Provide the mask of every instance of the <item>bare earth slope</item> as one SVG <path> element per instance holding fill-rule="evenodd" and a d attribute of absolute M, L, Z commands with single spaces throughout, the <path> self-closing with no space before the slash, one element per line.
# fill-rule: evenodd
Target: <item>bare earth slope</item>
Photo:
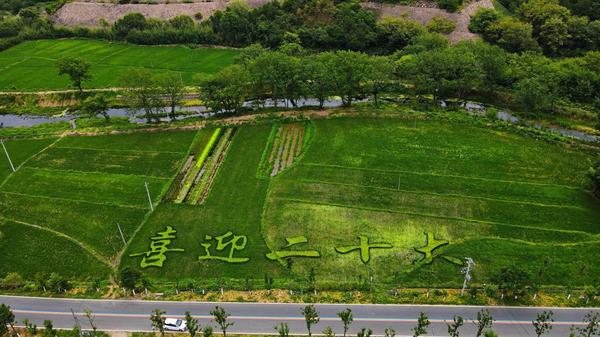
<path fill-rule="evenodd" d="M 54 21 L 58 24 L 70 26 L 99 26 L 102 18 L 111 24 L 129 13 L 137 12 L 149 17 L 163 19 L 168 19 L 180 15 L 187 15 L 191 16 L 201 12 L 204 19 L 210 17 L 215 11 L 226 8 L 230 1 L 225 0 L 217 0 L 210 2 L 178 3 L 162 4 L 128 4 L 122 5 L 111 3 L 105 3 L 78 1 L 65 4 L 54 16 Z M 449 18 L 457 23 L 455 31 L 448 36 L 454 42 L 465 39 L 472 39 L 477 36 L 468 31 L 470 16 L 480 8 L 493 8 L 492 0 L 479 0 L 468 5 L 460 13 L 452 13 L 436 8 L 428 8 L 365 2 L 364 7 L 373 10 L 379 18 L 394 17 L 409 17 L 426 24 L 435 16 L 443 16 Z M 252 7 L 257 7 L 271 0 L 246 0 L 247 4 Z"/>

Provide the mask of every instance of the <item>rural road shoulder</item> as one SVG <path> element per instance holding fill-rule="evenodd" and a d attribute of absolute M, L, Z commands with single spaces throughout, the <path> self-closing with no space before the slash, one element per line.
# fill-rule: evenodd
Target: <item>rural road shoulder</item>
<path fill-rule="evenodd" d="M 147 331 L 151 329 L 149 318 L 151 311 L 158 308 L 166 312 L 168 317 L 182 317 L 186 311 L 190 311 L 203 325 L 210 324 L 216 327 L 209 313 L 216 305 L 222 306 L 231 314 L 230 319 L 234 324 L 229 331 L 234 333 L 255 334 L 275 334 L 274 326 L 281 322 L 288 323 L 292 334 L 306 334 L 305 324 L 300 312 L 304 304 L 248 303 L 174 302 L 166 301 L 106 300 L 64 299 L 9 296 L 0 296 L 0 303 L 10 305 L 19 322 L 26 318 L 40 326 L 46 318 L 53 321 L 55 328 L 71 329 L 75 323 L 70 309 L 75 312 L 84 328 L 89 328 L 85 315 L 85 310 L 91 310 L 96 318 L 96 323 L 101 330 L 110 331 Z M 426 313 L 431 321 L 428 336 L 447 336 L 446 321 L 451 321 L 454 315 L 462 315 L 467 321 L 461 332 L 471 336 L 476 328 L 470 320 L 476 319 L 476 313 L 484 307 L 470 306 L 413 305 L 356 305 L 316 304 L 322 320 L 313 328 L 313 332 L 319 332 L 330 325 L 339 336 L 343 332 L 341 323 L 336 314 L 347 307 L 353 310 L 354 320 L 350 333 L 355 334 L 357 330 L 364 327 L 372 329 L 375 335 L 382 335 L 386 328 L 393 328 L 399 336 L 412 335 L 411 330 L 420 312 Z M 600 312 L 600 308 L 545 308 L 523 307 L 487 307 L 495 320 L 493 329 L 503 337 L 534 336 L 531 321 L 535 319 L 537 313 L 547 310 L 553 310 L 555 319 L 554 328 L 548 336 L 568 336 L 572 324 L 581 326 L 584 316 L 591 311 Z"/>

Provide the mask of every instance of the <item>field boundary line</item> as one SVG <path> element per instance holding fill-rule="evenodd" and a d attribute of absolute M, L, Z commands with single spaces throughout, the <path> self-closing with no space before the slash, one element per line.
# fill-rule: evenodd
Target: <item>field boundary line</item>
<path fill-rule="evenodd" d="M 488 240 L 497 240 L 508 241 L 510 242 L 533 246 L 561 247 L 576 247 L 580 245 L 591 244 L 600 244 L 600 240 L 593 240 L 581 241 L 569 243 L 552 243 L 534 242 L 520 239 L 497 237 L 484 236 L 476 238 L 464 240 L 464 241 L 475 240 L 481 240 L 479 239 Z"/>
<path fill-rule="evenodd" d="M 336 168 L 348 170 L 367 171 L 390 173 L 400 173 L 425 176 L 432 176 L 454 178 L 477 180 L 508 183 L 542 186 L 560 187 L 568 189 L 581 190 L 589 193 L 589 191 L 581 187 L 559 184 L 554 184 L 522 181 L 479 177 L 475 177 L 456 175 L 441 174 L 437 173 L 408 171 L 403 170 L 381 169 L 364 168 L 330 164 L 323 164 L 306 162 L 299 165 L 321 167 Z"/>
<path fill-rule="evenodd" d="M 387 187 L 365 185 L 348 183 L 322 181 L 310 179 L 298 178 L 293 178 L 293 179 L 284 177 L 283 181 L 289 181 L 293 182 L 296 181 L 310 183 L 329 185 L 333 185 L 366 188 L 394 192 L 398 192 L 410 194 L 429 195 L 434 196 L 447 197 L 471 199 L 479 200 L 492 201 L 511 203 L 553 208 L 568 208 L 578 210 L 588 210 L 580 206 L 568 205 L 546 204 L 520 200 L 496 198 L 475 196 L 452 193 L 440 193 L 418 190 L 406 190 Z"/>
<path fill-rule="evenodd" d="M 413 216 L 427 217 L 432 218 L 448 220 L 469 222 L 470 223 L 476 223 L 509 227 L 536 230 L 574 234 L 583 234 L 589 236 L 595 236 L 598 234 L 575 230 L 555 229 L 520 225 L 516 225 L 498 222 L 482 220 L 457 217 L 444 216 L 432 214 L 396 210 L 381 208 L 360 206 L 314 201 L 295 198 L 277 197 L 271 197 L 274 199 L 298 203 L 319 205 L 336 207 L 341 208 L 347 208 L 371 211 L 377 211 L 390 213 L 403 214 Z"/>
<path fill-rule="evenodd" d="M 30 57 L 26 57 L 21 60 L 18 61 L 10 64 L 3 67 L 2 66 L 2 70 L 7 70 L 11 68 L 12 67 L 25 62 L 30 59 Z"/>
<path fill-rule="evenodd" d="M 37 152 L 33 154 L 18 165 L 17 166 L 15 172 L 10 172 L 8 176 L 0 183 L 0 191 L 2 188 L 11 177 L 18 171 L 29 161 L 33 158 L 37 156 L 51 147 L 59 141 L 62 137 L 63 136 L 58 136 L 54 141 L 43 148 Z"/>
<path fill-rule="evenodd" d="M 55 235 L 66 239 L 76 244 L 86 251 L 87 253 L 91 255 L 99 261 L 103 263 L 112 268 L 112 266 L 109 261 L 109 260 L 104 257 L 99 253 L 82 242 L 66 234 L 47 227 L 42 226 L 21 221 L 13 219 L 0 216 L 0 218 L 4 219 L 7 221 L 11 222 L 49 232 Z"/>
<path fill-rule="evenodd" d="M 8 191 L 4 190 L 0 190 L 0 193 L 5 194 L 14 195 L 33 198 L 38 198 L 52 200 L 57 200 L 70 202 L 91 204 L 94 205 L 109 206 L 123 208 L 129 208 L 133 209 L 146 210 L 146 207 L 126 205 L 124 205 L 113 203 L 106 203 L 90 201 L 78 199 L 74 199 L 59 197 L 55 197 L 40 195 L 36 195 L 24 193 Z"/>
<path fill-rule="evenodd" d="M 159 180 L 167 180 L 171 179 L 167 177 L 162 177 L 149 175 L 137 174 L 130 174 L 116 173 L 97 171 L 86 171 L 67 169 L 58 169 L 45 167 L 33 166 L 27 166 L 28 168 L 32 168 L 40 170 L 44 170 L 58 173 L 63 172 L 68 172 L 84 174 L 102 174 L 120 176 L 124 178 L 131 177 L 136 177 L 149 178 Z"/>
<path fill-rule="evenodd" d="M 131 49 L 127 46 L 124 46 L 124 48 L 118 50 L 102 58 L 95 62 L 95 64 L 104 64 L 103 61 L 109 58 L 124 52 Z"/>
<path fill-rule="evenodd" d="M 63 146 L 59 145 L 55 146 L 55 148 L 63 149 L 84 150 L 96 151 L 109 152 L 113 152 L 136 153 L 146 153 L 153 154 L 157 153 L 162 154 L 160 153 L 173 154 L 184 154 L 187 152 L 181 151 L 182 152 L 172 151 L 159 151 L 137 150 L 133 150 L 111 149 L 103 149 L 93 148 L 79 147 L 67 146 Z M 76 137 L 78 136 L 74 136 L 72 137 Z M 86 136 L 82 136 L 80 137 L 84 137 Z"/>

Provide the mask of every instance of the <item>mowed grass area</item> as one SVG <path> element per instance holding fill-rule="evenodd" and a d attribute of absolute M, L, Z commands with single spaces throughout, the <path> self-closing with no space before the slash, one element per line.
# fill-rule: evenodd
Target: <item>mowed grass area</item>
<path fill-rule="evenodd" d="M 2 73 L 0 77 L 0 90 L 8 91 L 15 90 L 21 91 L 52 90 L 66 89 L 71 85 L 67 76 L 58 76 L 56 61 L 61 58 L 68 57 L 79 57 L 92 64 L 91 68 L 92 80 L 84 85 L 89 88 L 103 88 L 120 86 L 120 76 L 129 68 L 144 68 L 154 74 L 165 73 L 179 73 L 186 85 L 193 85 L 196 74 L 212 74 L 231 64 L 238 52 L 232 49 L 218 48 L 197 48 L 193 49 L 180 46 L 143 46 L 121 43 L 111 43 L 103 41 L 91 40 L 65 39 L 67 40 L 42 40 L 25 42 L 0 53 L 0 69 Z"/>
<path fill-rule="evenodd" d="M 131 238 L 144 219 L 150 208 L 144 184 L 147 183 L 153 202 L 157 204 L 179 168 L 195 135 L 196 131 L 173 131 L 169 132 L 95 136 L 69 136 L 54 140 L 42 151 L 31 151 L 27 162 L 16 172 L 8 175 L 0 189 L 0 217 L 7 229 L 2 231 L 4 241 L 21 240 L 14 237 L 18 226 L 29 235 L 36 235 L 35 245 L 30 244 L 25 246 L 30 257 L 27 264 L 12 263 L 16 257 L 7 252 L 0 252 L 0 258 L 12 262 L 0 268 L 0 273 L 15 271 L 31 278 L 31 264 L 44 264 L 42 257 L 36 250 L 37 246 L 53 247 L 55 240 L 68 242 L 63 249 L 50 252 L 43 250 L 49 261 L 59 261 L 61 256 L 70 263 L 58 263 L 46 266 L 48 270 L 79 278 L 88 278 L 103 275 L 115 265 L 115 258 L 124 246 L 119 230 L 119 225 L 126 240 Z M 21 142 L 24 148 L 34 147 L 29 143 L 8 140 L 6 145 L 20 155 Z"/>
<path fill-rule="evenodd" d="M 263 221 L 268 245 L 281 248 L 286 237 L 306 235 L 310 245 L 323 253 L 318 262 L 299 259 L 294 262 L 293 272 L 306 275 L 315 264 L 322 279 L 357 281 L 357 275 L 373 275 L 381 282 L 393 282 L 408 286 L 461 286 L 460 267 L 438 257 L 429 265 L 418 264 L 422 256 L 413 249 L 426 245 L 425 232 L 435 233 L 435 238 L 449 240 L 449 245 L 438 250 L 438 254 L 460 258 L 471 256 L 476 262 L 475 281 L 483 283 L 498 273 L 501 268 L 516 265 L 536 276 L 544 268 L 543 284 L 595 284 L 598 276 L 592 271 L 600 266 L 600 202 L 588 192 L 585 173 L 593 157 L 564 147 L 505 132 L 435 121 L 412 122 L 383 120 L 348 119 L 316 122 L 316 137 L 301 163 L 273 180 Z M 362 264 L 357 253 L 339 255 L 334 247 L 358 244 L 357 235 L 369 236 L 370 241 L 392 243 L 393 249 L 373 249 L 370 264 Z"/>

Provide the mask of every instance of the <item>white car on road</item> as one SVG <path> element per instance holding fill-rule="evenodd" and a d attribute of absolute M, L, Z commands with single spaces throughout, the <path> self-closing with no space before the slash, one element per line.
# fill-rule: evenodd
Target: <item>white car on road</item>
<path fill-rule="evenodd" d="M 187 330 L 187 325 L 185 321 L 181 319 L 170 318 L 166 318 L 168 319 L 165 319 L 165 324 L 164 326 L 165 330 L 170 331 L 176 331 L 183 332 Z"/>

